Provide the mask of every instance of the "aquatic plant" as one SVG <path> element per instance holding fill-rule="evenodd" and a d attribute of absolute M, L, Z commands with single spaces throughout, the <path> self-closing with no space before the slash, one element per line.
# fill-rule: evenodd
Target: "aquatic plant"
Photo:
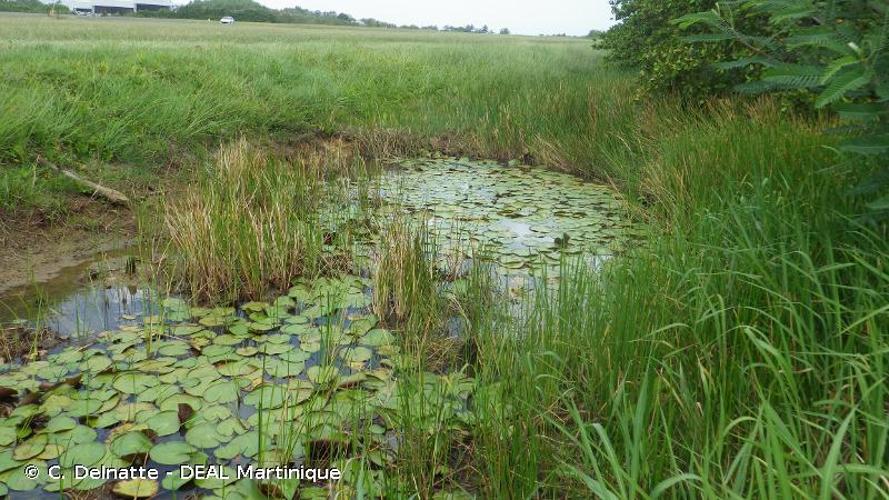
<path fill-rule="evenodd" d="M 171 200 L 166 208 L 164 217 L 172 245 L 174 264 L 185 278 L 185 282 L 195 297 L 206 300 L 232 301 L 241 298 L 259 298 L 273 289 L 286 289 L 298 275 L 311 275 L 318 270 L 324 235 L 318 226 L 316 213 L 324 190 L 322 179 L 300 164 L 292 164 L 272 158 L 246 141 L 242 140 L 221 149 L 215 161 L 209 165 L 197 185 L 179 198 Z"/>

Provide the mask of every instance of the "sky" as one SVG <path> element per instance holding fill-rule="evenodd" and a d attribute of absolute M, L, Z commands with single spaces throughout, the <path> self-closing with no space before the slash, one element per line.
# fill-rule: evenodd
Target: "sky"
<path fill-rule="evenodd" d="M 311 10 L 346 12 L 357 19 L 369 17 L 396 24 L 435 25 L 442 27 L 446 25 L 460 26 L 471 24 L 480 27 L 486 24 L 491 28 L 498 30 L 505 27 L 514 33 L 532 35 L 565 33 L 571 35 L 585 35 L 592 29 L 606 30 L 613 23 L 608 0 L 258 0 L 261 4 L 278 9 L 296 5 Z"/>

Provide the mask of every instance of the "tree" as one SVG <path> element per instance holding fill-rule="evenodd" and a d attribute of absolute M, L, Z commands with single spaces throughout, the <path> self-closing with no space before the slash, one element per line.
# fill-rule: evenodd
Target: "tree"
<path fill-rule="evenodd" d="M 739 84 L 736 88 L 743 92 L 795 91 L 814 94 L 814 107 L 819 108 L 833 107 L 850 137 L 839 145 L 840 151 L 869 161 L 855 162 L 864 165 L 876 163 L 876 172 L 855 189 L 857 193 L 871 196 L 870 208 L 875 219 L 889 218 L 889 3 L 854 0 L 806 1 L 792 3 L 769 0 L 749 0 L 738 8 L 729 3 L 704 11 L 688 14 L 676 20 L 675 24 L 684 29 L 704 28 L 706 33 L 685 38 L 690 42 L 731 43 L 743 56 L 716 65 L 725 68 L 753 68 L 758 77 Z M 773 35 L 766 37 L 744 30 L 743 20 L 753 17 L 764 18 L 773 29 Z"/>
<path fill-rule="evenodd" d="M 610 29 L 603 37 L 603 47 L 610 50 L 608 60 L 640 69 L 642 88 L 649 91 L 668 91 L 695 97 L 730 90 L 737 76 L 730 71 L 716 69 L 711 62 L 735 58 L 734 48 L 725 42 L 706 45 L 690 44 L 684 39 L 684 35 L 702 33 L 702 29 L 692 29 L 691 33 L 686 33 L 670 21 L 684 15 L 712 8 L 717 4 L 716 0 L 610 0 L 615 19 L 621 22 Z"/>
<path fill-rule="evenodd" d="M 509 29 L 504 27 L 499 32 L 499 34 L 503 35 L 507 35 L 511 34 Z"/>

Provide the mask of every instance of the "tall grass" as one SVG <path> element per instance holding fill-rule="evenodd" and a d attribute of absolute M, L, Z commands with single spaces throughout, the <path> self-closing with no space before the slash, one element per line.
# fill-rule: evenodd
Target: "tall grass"
<path fill-rule="evenodd" d="M 201 299 L 223 301 L 261 297 L 271 290 L 289 287 L 295 277 L 316 272 L 319 268 L 324 235 L 316 217 L 323 188 L 322 179 L 301 165 L 269 158 L 265 152 L 242 140 L 221 149 L 214 163 L 210 164 L 200 178 L 199 184 L 177 199 L 167 200 L 165 221 L 170 239 L 174 266 L 184 276 L 192 294 Z"/>
<path fill-rule="evenodd" d="M 188 155 L 244 134 L 287 140 L 306 133 L 342 133 L 357 140 L 367 155 L 412 154 L 434 149 L 501 159 L 519 158 L 603 178 L 609 163 L 606 159 L 639 147 L 632 77 L 599 64 L 600 55 L 584 40 L 494 36 L 245 23 L 227 32 L 205 22 L 170 20 L 45 18 L 0 15 L 0 39 L 9 45 L 0 56 L 0 65 L 9 70 L 0 82 L 0 114 L 10 118 L 0 122 L 0 163 L 29 164 L 38 153 L 64 165 L 87 162 L 124 163 L 129 169 L 159 172 L 157 166 L 189 164 Z"/>
<path fill-rule="evenodd" d="M 459 359 L 429 363 L 449 340 L 439 334 L 446 314 L 422 230 L 402 222 L 386 229 L 376 275 L 376 310 L 399 330 L 398 407 L 393 415 L 403 443 L 384 483 L 394 496 L 428 496 L 457 484 L 488 498 L 566 497 L 883 498 L 889 496 L 887 370 L 889 363 L 889 277 L 886 227 L 856 223 L 861 205 L 847 190 L 868 167 L 836 164 L 820 122 L 783 115 L 770 101 L 720 100 L 692 110 L 667 99 L 634 100 L 634 81 L 624 73 L 598 65 L 598 55 L 584 42 L 285 26 L 251 26 L 223 31 L 202 23 L 141 21 L 37 21 L 25 28 L 2 20 L 11 47 L 0 58 L 11 73 L 0 84 L 0 109 L 16 120 L 0 123 L 0 162 L 26 162 L 33 151 L 62 157 L 151 162 L 168 156 L 171 144 L 188 149 L 246 132 L 283 138 L 300 131 L 342 132 L 367 155 L 408 154 L 430 149 L 500 158 L 519 158 L 613 182 L 640 204 L 652 230 L 645 244 L 594 272 L 578 262 L 566 262 L 558 291 L 539 291 L 515 317 L 516 306 L 495 291 L 487 271 L 475 270 L 460 303 L 468 325 Z M 185 277 L 199 296 L 253 294 L 319 268 L 323 236 L 313 220 L 320 171 L 308 164 L 268 158 L 244 142 L 223 150 L 189 193 L 171 201 L 165 219 Z M 452 408 L 453 395 L 471 387 L 470 417 Z M 455 370 L 443 381 L 427 372 L 444 366 Z"/>
<path fill-rule="evenodd" d="M 657 144 L 658 154 L 643 166 L 647 186 L 657 201 L 654 210 L 672 225 L 664 234 L 655 233 L 646 247 L 609 264 L 601 275 L 577 263 L 566 265 L 558 292 L 538 294 L 524 321 L 503 322 L 504 315 L 480 315 L 474 324 L 472 341 L 478 348 L 475 365 L 483 387 L 477 399 L 477 444 L 488 496 L 513 497 L 562 495 L 608 498 L 644 498 L 660 496 L 724 498 L 877 498 L 889 495 L 887 382 L 889 355 L 889 277 L 885 227 L 861 227 L 849 216 L 859 209 L 846 190 L 852 175 L 832 166 L 818 134 L 809 126 L 780 118 L 767 103 L 740 113 L 725 109 Z M 533 461 L 516 451 L 523 445 L 535 451 Z"/>

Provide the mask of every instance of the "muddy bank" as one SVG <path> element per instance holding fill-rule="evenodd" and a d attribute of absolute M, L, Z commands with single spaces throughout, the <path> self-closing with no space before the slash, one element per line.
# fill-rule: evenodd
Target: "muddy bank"
<path fill-rule="evenodd" d="M 85 265 L 99 254 L 112 252 L 133 245 L 136 229 L 133 215 L 127 210 L 107 210 L 100 207 L 82 215 L 83 224 L 69 223 L 62 225 L 46 225 L 26 220 L 10 222 L 0 233 L 0 296 L 5 296 L 31 284 L 48 282 L 73 268 Z"/>

